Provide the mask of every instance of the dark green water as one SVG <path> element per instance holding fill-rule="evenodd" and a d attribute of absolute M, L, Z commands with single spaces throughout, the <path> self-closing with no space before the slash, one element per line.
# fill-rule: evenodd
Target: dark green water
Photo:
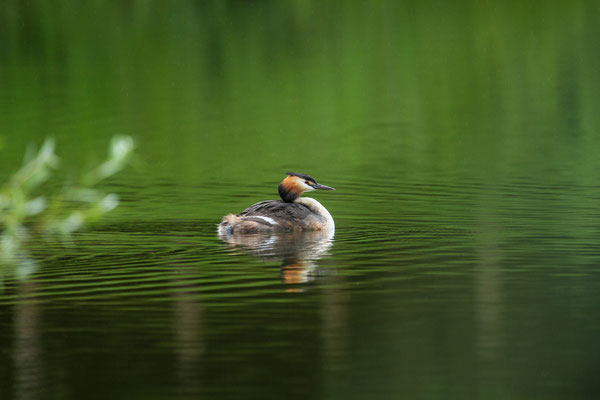
<path fill-rule="evenodd" d="M 7 1 L 0 6 L 0 175 L 3 179 L 17 169 L 27 144 L 53 134 L 66 176 L 102 158 L 110 135 L 131 134 L 138 144 L 136 166 L 109 181 L 104 188 L 119 193 L 123 202 L 100 225 L 76 235 L 72 249 L 37 237 L 30 245 L 40 269 L 23 281 L 4 269 L 0 304 L 0 397 L 19 399 L 347 398 L 368 399 L 589 399 L 598 397 L 600 361 L 600 75 L 600 9 L 595 2 L 466 2 L 456 6 L 441 2 L 133 2 Z M 337 223 L 333 242 L 306 237 L 227 244 L 219 239 L 215 228 L 223 214 L 240 211 L 252 203 L 277 196 L 276 187 L 287 170 L 307 173 L 338 191 L 314 194 L 328 208 Z"/>

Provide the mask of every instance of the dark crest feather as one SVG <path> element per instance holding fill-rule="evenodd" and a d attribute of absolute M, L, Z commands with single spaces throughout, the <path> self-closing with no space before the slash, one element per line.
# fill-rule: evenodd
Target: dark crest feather
<path fill-rule="evenodd" d="M 304 174 L 299 173 L 287 172 L 286 173 L 286 174 L 292 176 L 296 176 L 302 179 L 308 180 L 312 181 L 316 183 L 316 181 L 312 176 Z"/>

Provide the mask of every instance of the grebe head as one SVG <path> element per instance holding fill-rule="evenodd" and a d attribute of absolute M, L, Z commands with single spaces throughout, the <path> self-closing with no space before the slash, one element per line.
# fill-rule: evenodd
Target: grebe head
<path fill-rule="evenodd" d="M 292 202 L 302 195 L 302 193 L 314 190 L 335 190 L 334 188 L 316 183 L 315 179 L 309 175 L 289 172 L 286 172 L 287 176 L 281 183 L 278 188 L 279 194 L 283 201 L 288 202 Z"/>

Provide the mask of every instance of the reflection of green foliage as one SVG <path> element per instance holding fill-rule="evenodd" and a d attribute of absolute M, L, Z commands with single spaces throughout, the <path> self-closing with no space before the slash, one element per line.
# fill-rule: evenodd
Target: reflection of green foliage
<path fill-rule="evenodd" d="M 55 142 L 48 138 L 37 152 L 31 148 L 27 152 L 24 164 L 0 189 L 0 263 L 22 266 L 17 271 L 21 276 L 33 268 L 33 261 L 24 255 L 23 245 L 28 238 L 35 234 L 42 234 L 48 237 L 55 234 L 67 239 L 71 233 L 80 228 L 97 220 L 118 205 L 118 197 L 114 193 L 106 194 L 94 188 L 96 184 L 120 171 L 125 165 L 133 150 L 133 140 L 127 136 L 114 136 L 111 141 L 108 157 L 102 164 L 82 174 L 79 185 L 66 185 L 56 193 L 48 193 L 40 188 L 50 179 L 53 171 L 59 166 L 59 158 L 54 154 Z"/>
<path fill-rule="evenodd" d="M 91 4 L 62 0 L 50 3 L 41 1 L 8 2 L 0 16 L 4 86 L 6 125 L 45 133 L 48 108 L 89 128 L 81 140 L 93 140 L 105 127 L 88 123 L 99 110 L 118 119 L 114 122 L 138 126 L 147 150 L 154 146 L 175 162 L 150 164 L 157 172 L 188 178 L 244 176 L 296 164 L 318 176 L 324 159 L 331 161 L 326 169 L 347 173 L 350 165 L 358 174 L 374 154 L 387 154 L 391 164 L 420 171 L 426 166 L 438 171 L 452 170 L 457 166 L 499 175 L 527 163 L 535 174 L 555 150 L 552 139 L 556 136 L 567 147 L 576 140 L 593 141 L 599 106 L 597 68 L 600 58 L 596 48 L 598 10 L 591 1 L 551 2 L 538 8 L 519 1 L 423 2 L 382 1 L 373 6 L 364 2 L 300 1 L 226 2 L 220 1 L 136 2 L 104 1 Z M 297 143 L 319 143 L 308 151 L 286 152 L 281 149 Z M 595 151 L 578 158 L 590 163 L 585 169 L 595 170 Z M 53 133 L 70 134 L 68 125 L 52 124 Z M 111 21 L 110 27 L 98 27 L 96 21 Z M 543 124 L 548 130 L 530 129 L 532 124 Z M 576 126 L 568 118 L 577 109 Z M 247 157 L 249 142 L 253 144 L 253 157 Z M 532 152 L 530 142 L 543 147 Z M 563 153 L 567 163 L 575 155 Z M 402 154 L 405 163 L 393 163 Z"/>
<path fill-rule="evenodd" d="M 308 172 L 327 184 L 330 176 L 344 176 L 365 183 L 384 170 L 390 174 L 386 182 L 427 178 L 446 183 L 476 178 L 493 184 L 522 173 L 552 183 L 562 179 L 592 186 L 599 178 L 600 81 L 597 72 L 600 61 L 596 38 L 600 35 L 599 10 L 590 0 L 551 1 L 539 8 L 518 1 L 422 2 L 382 1 L 375 6 L 362 2 L 298 1 L 226 2 L 222 1 L 128 2 L 114 0 L 87 2 L 33 0 L 28 2 L 7 2 L 0 16 L 2 111 L 0 131 L 14 133 L 5 139 L 6 156 L 0 160 L 0 173 L 15 162 L 13 154 L 33 137 L 22 132 L 53 132 L 61 142 L 65 163 L 83 162 L 72 143 L 91 148 L 107 129 L 121 129 L 143 138 L 149 178 L 181 183 L 178 190 L 210 186 L 214 198 L 229 198 L 229 202 L 192 201 L 173 207 L 153 181 L 144 186 L 144 195 L 152 202 L 143 202 L 124 218 L 140 219 L 156 217 L 214 216 L 247 206 L 248 198 L 229 196 L 227 182 L 277 182 L 286 169 Z M 344 209 L 354 214 L 367 211 L 369 204 L 344 202 Z M 257 193 L 254 199 L 277 198 L 276 187 Z M 330 204 L 342 196 L 328 196 Z"/>

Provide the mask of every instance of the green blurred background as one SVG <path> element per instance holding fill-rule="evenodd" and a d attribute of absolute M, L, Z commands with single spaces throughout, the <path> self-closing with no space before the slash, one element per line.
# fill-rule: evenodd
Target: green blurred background
<path fill-rule="evenodd" d="M 597 156 L 588 150 L 596 148 L 598 119 L 598 6 L 593 2 L 448 2 L 220 1 L 192 2 L 131 1 L 94 1 L 78 4 L 67 1 L 6 1 L 2 6 L 1 22 L 0 127 L 6 142 L 3 171 L 15 161 L 9 154 L 18 154 L 25 144 L 52 134 L 73 160 L 79 162 L 114 133 L 130 133 L 138 138 L 151 175 L 194 179 L 209 176 L 219 179 L 236 175 L 243 181 L 268 173 L 280 175 L 280 169 L 290 165 L 319 175 L 326 163 L 329 172 L 366 175 L 385 158 L 388 168 L 409 174 L 425 171 L 454 174 L 466 170 L 501 176 L 517 169 L 541 174 L 554 166 L 558 171 L 576 159 L 588 173 L 577 176 L 597 179 Z"/>

